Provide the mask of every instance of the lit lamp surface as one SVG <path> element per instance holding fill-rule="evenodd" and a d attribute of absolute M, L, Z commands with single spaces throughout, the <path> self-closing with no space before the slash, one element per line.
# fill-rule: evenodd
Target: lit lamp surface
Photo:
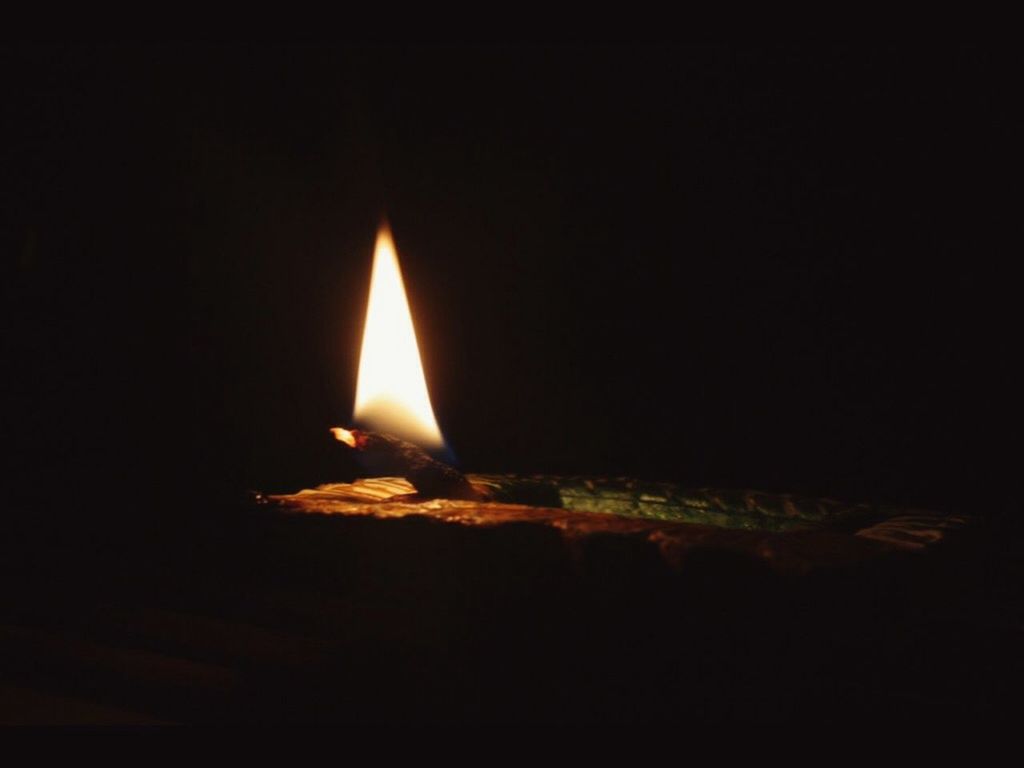
<path fill-rule="evenodd" d="M 903 549 L 920 549 L 945 537 L 946 533 L 967 523 L 965 518 L 782 494 L 680 487 L 674 484 L 645 482 L 626 478 L 558 477 L 503 475 L 465 475 L 436 461 L 441 477 L 428 466 L 429 483 L 416 482 L 431 459 L 420 451 L 442 451 L 446 446 L 432 408 L 395 244 L 386 224 L 377 231 L 369 298 L 360 356 L 354 415 L 358 424 L 374 431 L 375 437 L 361 429 L 331 428 L 334 438 L 355 451 L 379 443 L 398 443 L 399 469 L 352 483 L 334 483 L 272 499 L 300 512 L 387 517 L 426 515 L 442 521 L 473 525 L 530 522 L 552 526 L 571 536 L 602 532 L 646 535 L 663 549 L 689 546 L 696 538 L 746 532 L 745 544 L 761 555 L 779 551 L 778 541 L 767 545 L 764 536 L 817 531 L 827 536 L 842 528 L 853 549 L 864 555 L 878 545 Z M 413 459 L 402 467 L 402 450 Z M 449 470 L 455 479 L 442 476 Z"/>

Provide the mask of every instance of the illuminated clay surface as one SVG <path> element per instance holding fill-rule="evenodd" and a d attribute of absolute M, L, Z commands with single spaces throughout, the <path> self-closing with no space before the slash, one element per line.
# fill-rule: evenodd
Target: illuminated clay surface
<path fill-rule="evenodd" d="M 533 524 L 556 528 L 571 542 L 598 535 L 616 535 L 645 540 L 656 545 L 667 563 L 680 566 L 688 550 L 700 548 L 733 550 L 758 557 L 782 569 L 805 570 L 819 566 L 849 564 L 892 551 L 919 551 L 939 542 L 969 524 L 967 517 L 809 499 L 748 491 L 686 490 L 665 483 L 644 483 L 622 479 L 523 477 L 503 475 L 468 475 L 471 484 L 486 491 L 495 500 L 484 502 L 441 499 L 421 499 L 403 478 L 376 478 L 324 485 L 293 494 L 266 497 L 289 512 L 391 518 L 418 516 L 446 523 L 488 527 L 516 524 Z"/>

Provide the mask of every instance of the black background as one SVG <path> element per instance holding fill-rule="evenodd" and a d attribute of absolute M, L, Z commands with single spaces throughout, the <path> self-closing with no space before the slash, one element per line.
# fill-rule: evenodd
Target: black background
<path fill-rule="evenodd" d="M 355 469 L 327 438 L 326 427 L 349 420 L 373 239 L 381 215 L 389 217 L 401 257 L 432 394 L 443 430 L 467 470 L 620 474 L 700 485 L 744 486 L 949 509 L 1006 506 L 1017 494 L 1015 247 L 1007 236 L 1016 187 L 1010 170 L 1009 57 L 987 48 L 696 49 L 596 47 L 335 49 L 177 46 L 122 49 L 47 47 L 5 49 L 2 55 L 2 424 L 9 508 L 36 512 L 125 511 L 135 516 L 210 510 L 250 489 L 287 490 L 354 476 Z"/>

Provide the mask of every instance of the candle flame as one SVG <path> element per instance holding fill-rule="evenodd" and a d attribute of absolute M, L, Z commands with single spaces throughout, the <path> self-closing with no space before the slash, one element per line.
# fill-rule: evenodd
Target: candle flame
<path fill-rule="evenodd" d="M 410 311 L 396 251 L 389 228 L 384 224 L 378 231 L 374 255 L 369 300 L 360 356 L 354 415 L 355 419 L 377 431 L 386 432 L 429 449 L 444 448 L 444 441 L 431 405 Z"/>

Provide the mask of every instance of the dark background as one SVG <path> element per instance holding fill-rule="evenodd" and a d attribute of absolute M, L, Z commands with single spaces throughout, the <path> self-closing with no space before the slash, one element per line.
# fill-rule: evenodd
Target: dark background
<path fill-rule="evenodd" d="M 1009 170 L 1008 57 L 984 47 L 909 48 L 902 46 L 810 50 L 622 47 L 308 49 L 255 47 L 13 48 L 0 53 L 3 399 L 7 507 L 41 513 L 126 512 L 134 516 L 209 510 L 252 489 L 287 490 L 353 476 L 355 469 L 326 437 L 326 427 L 349 420 L 374 233 L 382 214 L 390 219 L 402 261 L 435 408 L 446 436 L 467 470 L 619 474 L 705 485 L 743 486 L 950 509 L 1005 507 L 1019 494 L 1017 448 L 1015 248 L 1007 236 L 1016 189 Z"/>

